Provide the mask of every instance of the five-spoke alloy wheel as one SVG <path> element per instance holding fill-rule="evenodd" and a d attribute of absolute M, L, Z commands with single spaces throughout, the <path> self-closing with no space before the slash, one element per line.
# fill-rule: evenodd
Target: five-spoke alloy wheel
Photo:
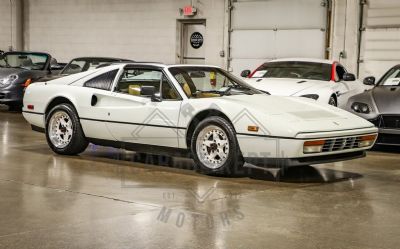
<path fill-rule="evenodd" d="M 234 175 L 243 165 L 243 160 L 236 137 L 235 131 L 232 125 L 225 119 L 217 116 L 212 116 L 201 121 L 196 127 L 192 137 L 191 146 L 192 154 L 197 166 L 198 171 L 206 174 L 217 175 Z"/>
<path fill-rule="evenodd" d="M 84 135 L 83 131 L 80 124 L 79 119 L 74 107 L 69 104 L 61 104 L 52 108 L 46 115 L 46 138 L 49 145 L 53 151 L 59 154 L 66 155 L 75 155 L 80 153 L 84 151 L 88 146 L 88 142 Z"/>

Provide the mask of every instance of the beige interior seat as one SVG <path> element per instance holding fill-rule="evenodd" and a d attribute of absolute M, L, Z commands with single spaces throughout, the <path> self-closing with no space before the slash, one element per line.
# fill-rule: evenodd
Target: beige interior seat
<path fill-rule="evenodd" d="M 129 85 L 128 92 L 130 95 L 139 96 L 140 96 L 141 88 L 141 86 L 139 85 Z"/>

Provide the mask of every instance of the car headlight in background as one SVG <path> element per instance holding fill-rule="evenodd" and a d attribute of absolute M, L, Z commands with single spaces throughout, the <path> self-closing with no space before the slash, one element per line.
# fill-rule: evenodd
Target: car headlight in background
<path fill-rule="evenodd" d="M 4 87 L 8 86 L 14 82 L 18 79 L 18 75 L 11 75 L 5 78 L 1 79 L 0 80 L 0 87 Z"/>
<path fill-rule="evenodd" d="M 310 98 L 316 100 L 320 99 L 319 98 L 319 95 L 315 94 L 308 94 L 300 96 L 301 97 Z"/>
<path fill-rule="evenodd" d="M 358 102 L 354 102 L 351 106 L 351 109 L 356 112 L 359 113 L 367 114 L 371 112 L 371 108 L 367 104 Z"/>

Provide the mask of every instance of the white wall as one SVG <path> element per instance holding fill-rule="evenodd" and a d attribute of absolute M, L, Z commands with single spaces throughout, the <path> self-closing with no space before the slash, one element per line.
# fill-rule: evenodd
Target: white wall
<path fill-rule="evenodd" d="M 0 0 L 0 49 L 5 51 L 9 50 L 10 46 L 17 47 L 17 34 L 16 29 L 17 19 L 17 15 L 16 11 L 18 2 L 14 0 L 13 1 L 7 0 Z"/>
<path fill-rule="evenodd" d="M 178 50 L 176 45 L 178 41 L 177 19 L 183 18 L 178 9 L 190 4 L 191 0 L 58 0 L 29 0 L 28 14 L 26 18 L 25 49 L 39 51 L 47 51 L 59 60 L 65 62 L 75 57 L 82 56 L 103 56 L 120 57 L 142 61 L 157 61 L 167 63 L 176 63 Z M 224 23 L 225 13 L 224 8 L 225 0 L 200 0 L 192 2 L 200 10 L 196 18 L 203 18 L 207 20 L 207 25 L 205 37 L 206 55 L 206 63 L 224 66 L 224 58 L 219 57 L 219 52 L 223 49 Z"/>

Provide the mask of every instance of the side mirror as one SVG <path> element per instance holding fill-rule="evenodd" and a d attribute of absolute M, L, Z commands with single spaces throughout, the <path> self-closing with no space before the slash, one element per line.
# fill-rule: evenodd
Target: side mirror
<path fill-rule="evenodd" d="M 249 70 L 245 70 L 241 72 L 241 77 L 246 78 L 251 74 L 251 71 Z"/>
<path fill-rule="evenodd" d="M 151 96 L 155 94 L 155 87 L 153 86 L 141 86 L 140 91 L 140 95 L 143 96 Z"/>
<path fill-rule="evenodd" d="M 365 85 L 370 85 L 368 86 L 375 85 L 375 81 L 376 81 L 375 77 L 371 76 L 368 76 L 370 77 L 366 77 L 363 81 L 364 86 Z"/>
<path fill-rule="evenodd" d="M 346 81 L 355 81 L 356 79 L 355 75 L 350 73 L 345 73 L 343 76 L 343 80 Z"/>
<path fill-rule="evenodd" d="M 56 65 L 51 65 L 50 68 L 51 71 L 56 70 L 54 71 L 61 70 L 65 67 L 63 65 L 55 64 Z"/>
<path fill-rule="evenodd" d="M 156 93 L 156 88 L 153 86 L 141 86 L 140 91 L 140 95 L 143 96 L 150 96 L 152 101 L 155 102 L 159 102 L 161 101 L 161 97 L 159 93 Z"/>

